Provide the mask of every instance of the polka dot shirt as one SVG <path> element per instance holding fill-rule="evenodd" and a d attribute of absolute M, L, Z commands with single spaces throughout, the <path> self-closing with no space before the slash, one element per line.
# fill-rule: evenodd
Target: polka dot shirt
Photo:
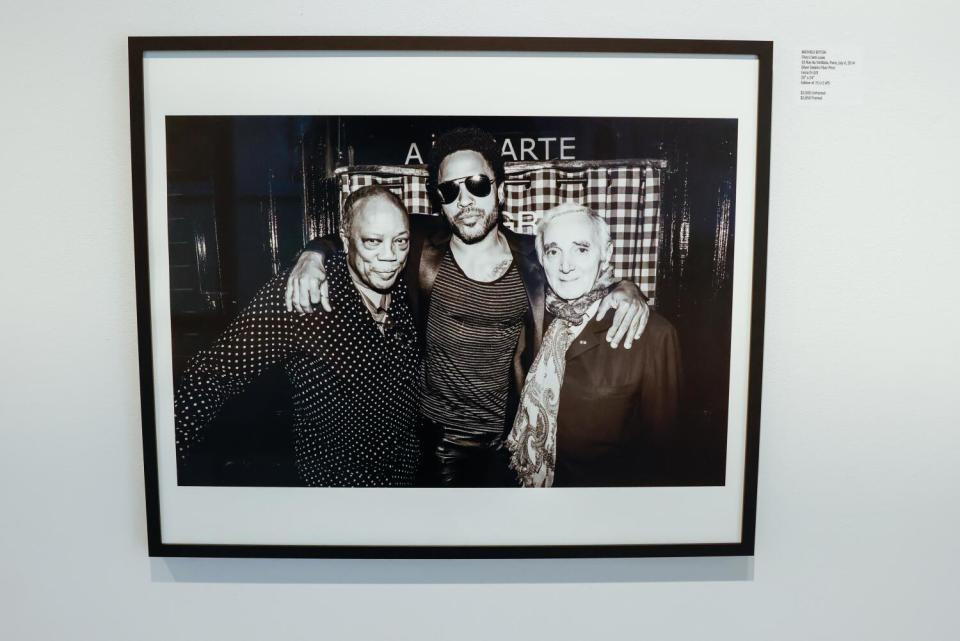
<path fill-rule="evenodd" d="M 266 284 L 211 348 L 202 351 L 193 358 L 175 394 L 177 456 L 183 461 L 227 399 L 238 393 L 269 367 L 282 366 L 294 387 L 295 460 L 303 482 L 313 486 L 382 487 L 412 485 L 417 463 L 418 377 L 419 358 L 416 333 L 407 301 L 406 285 L 399 279 L 392 292 L 387 331 L 382 332 L 365 306 L 350 279 L 343 252 L 328 257 L 327 268 L 333 312 L 303 315 L 285 310 L 286 273 Z"/>

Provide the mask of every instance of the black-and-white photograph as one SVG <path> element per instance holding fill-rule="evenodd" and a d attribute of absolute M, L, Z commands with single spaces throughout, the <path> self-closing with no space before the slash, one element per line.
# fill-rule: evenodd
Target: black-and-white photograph
<path fill-rule="evenodd" d="M 167 41 L 132 39 L 145 53 L 131 55 L 135 224 L 145 474 L 150 538 L 153 553 L 249 555 L 491 555 L 749 553 L 752 545 L 757 470 L 769 129 L 769 43 L 632 41 L 588 42 L 471 40 L 472 51 L 446 39 L 380 41 L 350 38 Z M 589 76 L 597 91 L 568 91 L 566 79 Z M 457 78 L 466 80 L 457 91 L 439 91 Z M 531 49 L 526 53 L 500 50 L 509 43 Z M 194 41 L 208 52 L 179 51 Z"/>
<path fill-rule="evenodd" d="M 724 484 L 733 245 L 735 239 L 736 119 L 344 116 L 167 116 L 166 125 L 167 188 L 178 483 L 182 485 L 400 487 L 567 487 L 720 485 Z"/>

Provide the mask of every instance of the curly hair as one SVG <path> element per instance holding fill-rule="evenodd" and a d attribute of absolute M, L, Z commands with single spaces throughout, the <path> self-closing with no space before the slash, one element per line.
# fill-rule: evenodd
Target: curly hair
<path fill-rule="evenodd" d="M 436 188 L 440 165 L 446 157 L 456 152 L 466 150 L 474 151 L 482 155 L 494 173 L 494 178 L 498 184 L 502 184 L 504 177 L 504 164 L 497 141 L 491 134 L 481 129 L 473 127 L 451 129 L 441 134 L 437 139 L 430 153 L 428 168 L 429 173 L 428 186 L 432 194 Z"/>

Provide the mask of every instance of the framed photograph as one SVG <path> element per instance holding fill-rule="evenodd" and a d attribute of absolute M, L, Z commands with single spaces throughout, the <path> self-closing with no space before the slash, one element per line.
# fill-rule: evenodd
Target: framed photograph
<path fill-rule="evenodd" d="M 772 42 L 591 39 L 352 37 L 175 37 L 129 39 L 135 253 L 148 540 L 150 556 L 328 557 L 507 557 L 753 555 L 757 485 L 771 114 Z"/>

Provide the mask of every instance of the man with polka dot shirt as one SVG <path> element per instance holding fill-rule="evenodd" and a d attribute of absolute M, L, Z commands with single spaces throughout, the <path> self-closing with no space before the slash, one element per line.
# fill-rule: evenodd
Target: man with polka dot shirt
<path fill-rule="evenodd" d="M 451 130 L 439 136 L 431 153 L 429 186 L 444 216 L 414 216 L 411 221 L 410 265 L 404 275 L 423 354 L 420 374 L 422 463 L 418 483 L 445 486 L 515 486 L 502 442 L 513 421 L 525 376 L 539 348 L 544 329 L 545 279 L 535 251 L 533 236 L 519 235 L 499 225 L 505 173 L 499 147 L 491 134 L 473 128 Z M 336 238 L 312 240 L 289 275 L 286 296 L 288 309 L 310 313 L 318 303 L 327 315 L 336 311 L 327 291 L 329 280 L 324 257 L 336 251 Z M 602 300 L 597 318 L 616 308 L 614 321 L 607 338 L 613 348 L 622 342 L 626 348 L 642 333 L 648 311 L 642 295 L 634 284 L 624 280 Z"/>
<path fill-rule="evenodd" d="M 419 346 L 404 282 L 399 278 L 410 250 L 409 217 L 401 201 L 385 188 L 374 186 L 355 191 L 344 204 L 340 237 L 346 252 L 336 252 L 327 257 L 327 279 L 333 312 L 323 315 L 303 315 L 286 310 L 284 273 L 266 285 L 211 347 L 193 357 L 175 392 L 175 415 L 178 459 L 185 461 L 226 399 L 238 393 L 268 368 L 282 366 L 294 388 L 294 441 L 296 466 L 304 484 L 317 486 L 384 487 L 413 485 L 418 462 Z"/>

